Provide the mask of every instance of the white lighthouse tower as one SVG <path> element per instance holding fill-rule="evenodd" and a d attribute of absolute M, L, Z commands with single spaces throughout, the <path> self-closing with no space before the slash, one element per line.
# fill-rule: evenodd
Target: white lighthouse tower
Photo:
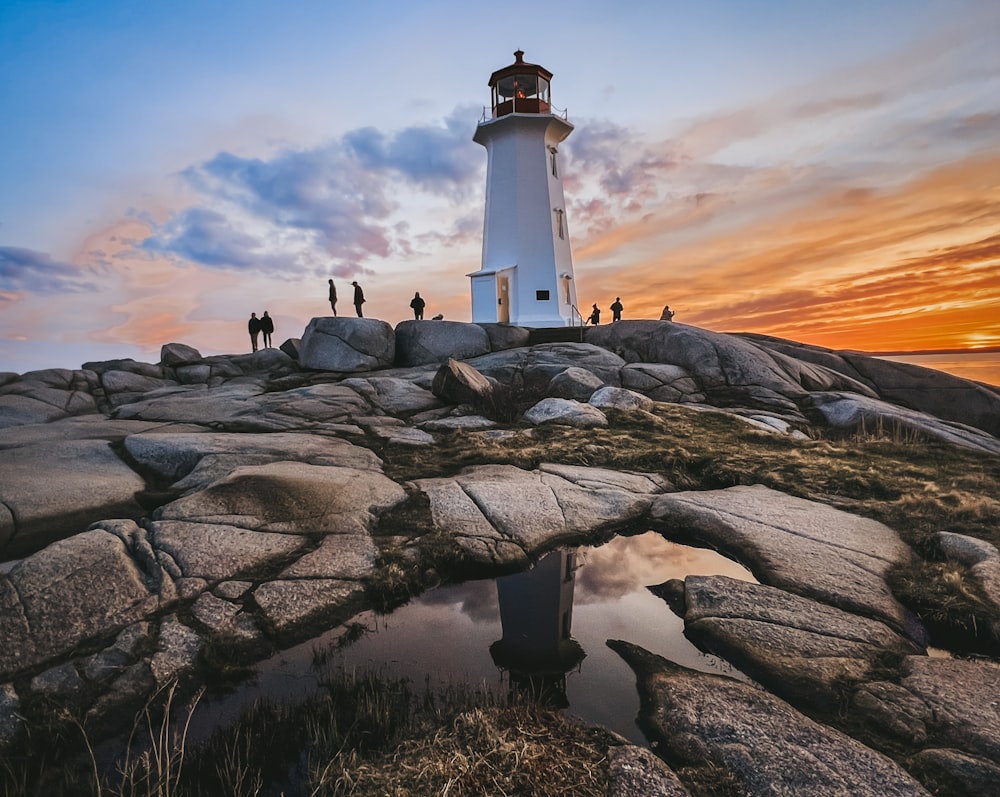
<path fill-rule="evenodd" d="M 477 126 L 473 140 L 487 148 L 488 158 L 482 268 L 471 274 L 472 322 L 499 322 L 528 327 L 558 327 L 572 325 L 579 317 L 558 147 L 574 129 L 563 114 L 553 113 L 550 92 L 552 73 L 538 65 L 523 62 L 523 51 L 517 50 L 514 63 L 493 73 L 489 80 L 492 96 L 492 113 Z"/>

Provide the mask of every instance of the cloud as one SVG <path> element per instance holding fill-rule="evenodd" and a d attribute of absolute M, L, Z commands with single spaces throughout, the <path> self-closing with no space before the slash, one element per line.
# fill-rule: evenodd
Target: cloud
<path fill-rule="evenodd" d="M 365 273 L 365 263 L 412 255 L 414 248 L 406 206 L 438 197 L 454 205 L 479 188 L 483 159 L 471 139 L 467 124 L 469 109 L 459 108 L 441 126 L 413 126 L 388 135 L 370 126 L 349 132 L 340 139 L 316 148 L 282 150 L 267 158 L 247 158 L 226 151 L 182 171 L 181 177 L 203 200 L 170 216 L 141 246 L 146 252 L 172 255 L 211 268 L 269 272 L 279 267 L 285 273 Z M 407 191 L 405 207 L 400 196 Z"/>
<path fill-rule="evenodd" d="M 22 291 L 46 295 L 64 293 L 79 293 L 96 292 L 98 287 L 94 279 L 97 275 L 93 269 L 84 269 L 74 264 L 53 259 L 50 255 L 21 247 L 0 246 L 0 291 L 7 292 Z"/>

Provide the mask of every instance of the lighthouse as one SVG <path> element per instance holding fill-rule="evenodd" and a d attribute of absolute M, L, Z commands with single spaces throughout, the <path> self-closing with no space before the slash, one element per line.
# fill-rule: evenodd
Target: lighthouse
<path fill-rule="evenodd" d="M 551 71 L 523 60 L 523 51 L 517 50 L 514 63 L 490 75 L 491 107 L 479 124 L 472 139 L 486 148 L 488 154 L 482 268 L 471 274 L 472 320 L 477 323 L 498 322 L 528 327 L 563 327 L 581 320 L 577 306 L 568 223 L 564 197 L 559 146 L 574 129 L 563 113 L 556 112 L 551 102 Z"/>

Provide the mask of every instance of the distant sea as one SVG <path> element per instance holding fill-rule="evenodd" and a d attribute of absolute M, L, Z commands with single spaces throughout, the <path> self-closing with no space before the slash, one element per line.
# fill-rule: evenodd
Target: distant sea
<path fill-rule="evenodd" d="M 1000 387 L 1000 350 L 989 352 L 963 353 L 925 353 L 883 354 L 875 355 L 882 359 L 913 364 L 946 372 L 964 378 Z"/>

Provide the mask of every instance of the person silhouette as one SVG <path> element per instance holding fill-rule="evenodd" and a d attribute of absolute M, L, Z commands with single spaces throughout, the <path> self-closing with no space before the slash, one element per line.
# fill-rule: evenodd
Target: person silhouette
<path fill-rule="evenodd" d="M 425 304 L 425 300 L 421 298 L 419 292 L 416 292 L 410 303 L 410 306 L 413 310 L 415 320 L 423 320 Z"/>
<path fill-rule="evenodd" d="M 666 305 L 663 310 L 660 317 L 660 321 L 671 321 L 676 313 L 670 309 L 669 305 Z"/>
<path fill-rule="evenodd" d="M 333 317 L 337 316 L 336 308 L 337 298 L 337 292 L 332 278 L 328 279 L 329 289 L 329 300 Z"/>
<path fill-rule="evenodd" d="M 362 306 L 365 301 L 364 293 L 360 285 L 356 281 L 352 281 L 352 286 L 354 286 L 354 300 L 353 300 L 358 318 L 363 317 Z"/>
<path fill-rule="evenodd" d="M 271 337 L 274 330 L 274 326 L 272 318 L 269 315 L 268 311 L 264 311 L 260 321 L 260 330 L 263 334 L 263 345 L 265 348 L 272 346 Z"/>
<path fill-rule="evenodd" d="M 595 302 L 593 306 L 592 311 L 588 319 L 589 323 L 595 325 L 599 325 L 600 321 L 600 310 Z"/>
<path fill-rule="evenodd" d="M 615 302 L 608 308 L 612 311 L 613 315 L 612 321 L 615 322 L 620 321 L 622 316 L 623 306 L 620 301 L 620 297 L 616 297 Z"/>
<path fill-rule="evenodd" d="M 256 313 L 252 312 L 249 320 L 248 321 L 248 330 L 251 340 L 252 348 L 252 352 L 256 352 L 258 349 L 258 337 L 261 331 L 261 320 L 257 318 Z"/>

